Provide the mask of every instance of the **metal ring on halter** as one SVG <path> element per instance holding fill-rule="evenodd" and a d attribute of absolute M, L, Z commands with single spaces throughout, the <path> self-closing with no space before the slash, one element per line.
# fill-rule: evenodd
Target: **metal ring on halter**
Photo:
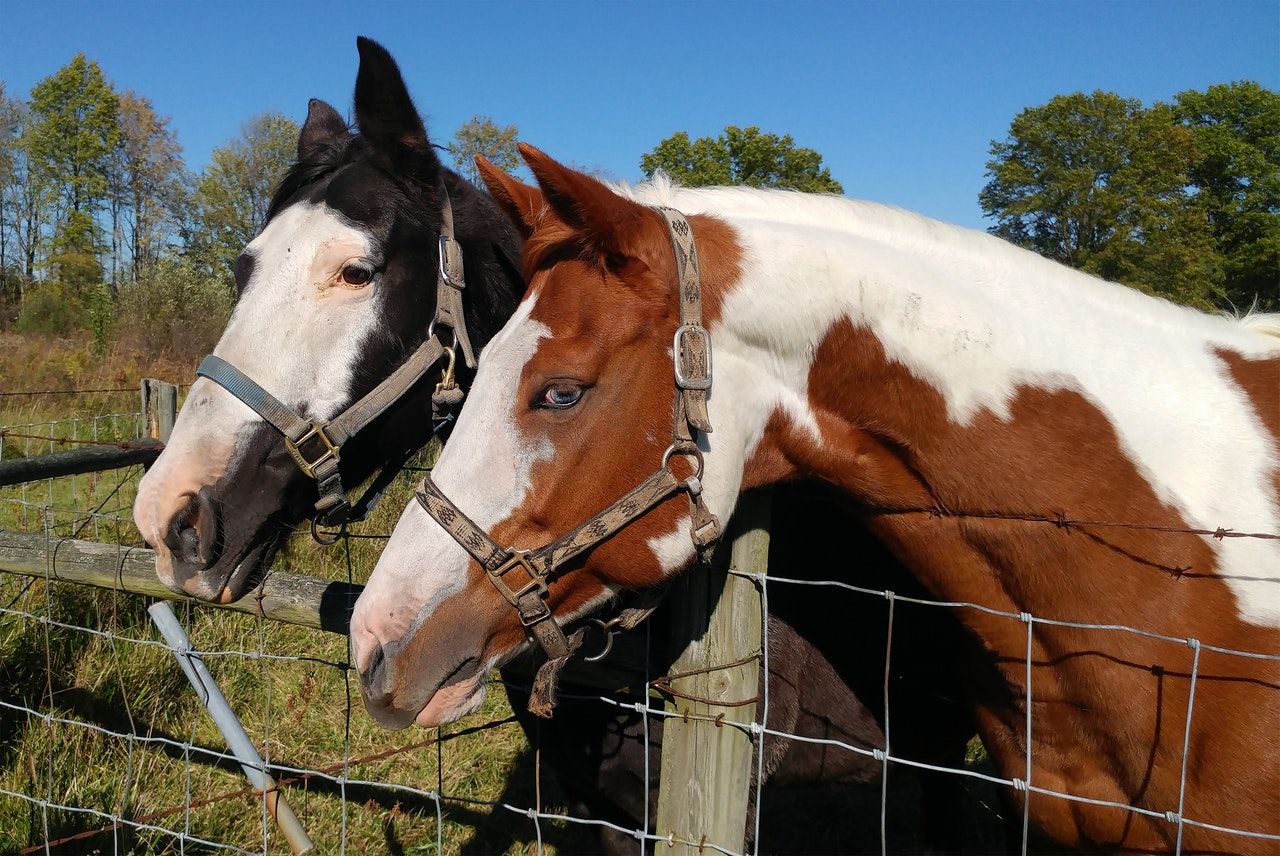
<path fill-rule="evenodd" d="M 611 651 L 614 637 L 617 632 L 616 627 L 619 621 L 617 618 L 606 621 L 600 619 L 592 618 L 587 622 L 598 626 L 604 637 L 604 644 L 602 649 L 596 654 L 582 658 L 587 662 L 598 662 L 607 657 Z"/>
<path fill-rule="evenodd" d="M 457 348 L 457 334 L 452 325 L 446 321 L 443 326 L 449 330 L 450 334 L 450 341 L 446 347 Z M 438 319 L 433 317 L 429 324 L 427 331 L 427 338 L 429 339 L 435 335 Z"/>
<path fill-rule="evenodd" d="M 668 469 L 669 460 L 675 455 L 682 455 L 692 458 L 696 463 L 696 470 L 684 480 L 701 480 L 705 464 L 703 454 L 696 444 L 688 443 L 672 443 L 663 454 L 661 464 L 662 469 Z"/>
<path fill-rule="evenodd" d="M 341 523 L 339 527 L 330 534 L 326 533 L 324 538 L 319 528 L 319 522 L 314 516 L 310 521 L 311 533 L 313 540 L 318 544 L 325 546 L 330 546 L 338 542 L 346 532 L 346 523 Z"/>

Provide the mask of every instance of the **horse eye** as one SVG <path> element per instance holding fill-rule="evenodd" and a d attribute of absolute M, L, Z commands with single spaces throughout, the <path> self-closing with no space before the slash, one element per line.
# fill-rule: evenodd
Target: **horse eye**
<path fill-rule="evenodd" d="M 538 403 L 540 407 L 550 409 L 569 409 L 579 402 L 583 394 L 583 388 L 579 385 L 562 382 L 558 382 L 547 387 L 544 391 Z"/>
<path fill-rule="evenodd" d="M 357 287 L 363 286 L 369 283 L 373 277 L 374 271 L 370 267 L 360 264 L 348 264 L 341 270 L 340 277 L 344 284 Z"/>

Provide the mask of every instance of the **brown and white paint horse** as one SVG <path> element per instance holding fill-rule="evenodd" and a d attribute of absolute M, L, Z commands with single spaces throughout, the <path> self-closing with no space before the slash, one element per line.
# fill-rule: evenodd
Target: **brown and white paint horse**
<path fill-rule="evenodd" d="M 237 308 L 214 352 L 244 370 L 297 412 L 324 419 L 340 412 L 385 379 L 426 336 L 435 308 L 441 186 L 449 192 L 468 282 L 463 303 L 475 347 L 486 344 L 516 308 L 522 288 L 519 235 L 506 214 L 487 196 L 440 163 L 396 63 L 383 46 L 360 38 L 353 129 L 325 102 L 313 101 L 298 141 L 298 159 L 278 185 L 267 222 L 236 263 Z M 217 601 L 238 600 L 262 578 L 285 531 L 313 512 L 316 484 L 302 474 L 274 430 L 222 387 L 202 378 L 194 383 L 168 447 L 141 484 L 135 509 L 137 525 L 157 552 L 159 578 L 180 593 Z M 779 731 L 867 746 L 881 745 L 881 658 L 857 659 L 842 647 L 849 634 L 835 631 L 800 598 L 777 597 L 769 620 L 777 650 L 788 651 L 770 667 L 771 726 Z M 536 732 L 547 764 L 576 804 L 573 811 L 633 828 L 643 822 L 645 801 L 656 796 L 657 764 L 647 773 L 646 746 L 661 743 L 662 724 L 610 707 L 565 699 L 552 723 L 537 722 L 526 711 L 525 674 L 508 672 L 511 703 L 532 741 Z M 891 698 L 895 743 L 907 757 L 943 765 L 962 755 L 973 727 L 957 705 L 951 660 L 932 659 L 924 645 L 900 641 Z M 433 371 L 341 450 L 345 484 L 357 485 L 429 441 Z M 788 786 L 863 782 L 879 774 L 881 764 L 868 757 L 780 738 L 766 744 L 765 778 Z M 927 839 L 950 852 L 960 846 L 958 786 L 949 776 L 921 779 Z M 821 490 L 797 488 L 791 509 L 779 514 L 774 535 L 775 565 L 799 576 L 827 546 L 788 537 L 788 520 L 799 520 L 821 500 Z M 884 643 L 883 604 L 856 601 L 864 644 Z M 880 555 L 862 559 L 880 586 L 899 585 L 904 572 L 892 558 Z M 898 611 L 898 628 L 914 621 L 931 636 L 959 632 L 947 616 L 920 613 L 915 619 Z M 633 852 L 634 838 L 610 839 L 603 843 L 619 852 Z M 459 359 L 459 380 L 466 387 L 472 374 Z M 670 665 L 655 652 L 655 675 Z"/>
<path fill-rule="evenodd" d="M 744 489 L 802 478 L 829 481 L 861 509 L 865 526 L 937 597 L 1040 618 L 1119 625 L 1273 657 L 1249 658 L 1202 649 L 1195 664 L 1194 712 L 1183 748 L 1195 650 L 1190 646 L 1120 631 L 1057 626 L 966 609 L 956 612 L 985 650 L 966 671 L 983 739 L 1002 774 L 1041 789 L 1160 812 L 1158 817 L 1033 791 L 1028 807 L 1033 826 L 1065 845 L 1118 850 L 1202 852 L 1276 852 L 1280 838 L 1248 838 L 1194 822 L 1280 837 L 1280 544 L 1265 538 L 1210 538 L 1165 528 L 1280 532 L 1280 319 L 1210 317 L 1062 267 L 996 239 L 878 205 L 777 191 L 677 188 L 662 180 L 616 191 L 525 146 L 542 195 L 486 166 L 489 189 L 524 224 L 527 291 L 521 306 L 484 353 L 469 402 L 433 476 L 438 487 L 504 546 L 536 548 L 577 526 L 653 472 L 668 441 L 673 401 L 671 341 L 678 318 L 673 255 L 665 227 L 650 205 L 669 205 L 689 215 L 702 261 L 706 317 L 715 355 L 704 481 L 710 510 L 726 519 Z M 357 606 L 352 629 L 359 668 L 386 690 L 365 703 L 384 723 L 429 725 L 454 719 L 480 704 L 486 671 L 526 644 L 516 615 L 459 545 L 418 506 L 411 502 Z M 550 605 L 563 623 L 625 589 L 657 582 L 694 564 L 686 501 L 676 496 L 590 552 L 550 587 Z M 1050 525 L 1056 517 L 1140 526 Z"/>

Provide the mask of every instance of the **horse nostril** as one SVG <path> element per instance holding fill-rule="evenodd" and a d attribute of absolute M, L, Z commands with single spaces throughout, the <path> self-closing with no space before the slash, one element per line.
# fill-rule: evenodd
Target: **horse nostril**
<path fill-rule="evenodd" d="M 384 647 L 378 643 L 373 649 L 367 666 L 360 674 L 361 683 L 366 695 L 370 697 L 380 697 L 386 693 L 382 686 L 384 677 L 386 657 Z"/>
<path fill-rule="evenodd" d="M 218 526 L 217 517 L 206 487 L 191 495 L 187 505 L 173 517 L 166 532 L 164 541 L 176 560 L 186 565 L 201 569 L 209 567 L 215 561 Z"/>

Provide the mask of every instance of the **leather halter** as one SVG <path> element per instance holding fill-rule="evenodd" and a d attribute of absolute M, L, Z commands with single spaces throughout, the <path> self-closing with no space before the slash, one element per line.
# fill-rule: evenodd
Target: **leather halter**
<path fill-rule="evenodd" d="M 453 212 L 447 190 L 442 186 L 436 309 L 425 341 L 389 376 L 366 395 L 329 421 L 306 418 L 285 404 L 227 361 L 213 354 L 204 357 L 195 374 L 213 381 L 248 406 L 281 434 L 287 450 L 301 471 L 316 482 L 319 495 L 312 520 L 328 526 L 359 521 L 407 458 L 389 461 L 371 486 L 353 508 L 348 501 L 339 467 L 341 450 L 345 443 L 403 396 L 432 368 L 443 359 L 447 362 L 433 396 L 433 410 L 438 419 L 447 419 L 465 395 L 455 381 L 456 349 L 461 351 L 466 365 L 473 368 L 476 363 L 463 316 L 462 294 L 465 289 L 462 248 L 455 238 Z M 437 330 L 446 326 L 452 333 L 450 345 L 443 345 Z"/>
<path fill-rule="evenodd" d="M 534 694 L 554 695 L 554 672 L 571 656 L 579 643 L 566 637 L 547 604 L 550 583 L 559 578 L 563 565 L 604 541 L 679 492 L 689 497 L 692 520 L 690 536 L 701 555 L 720 538 L 720 522 L 706 507 L 702 497 L 703 454 L 696 444 L 696 431 L 711 432 L 706 400 L 712 378 L 710 335 L 702 323 L 702 300 L 699 262 L 691 228 L 685 216 L 671 208 L 658 208 L 670 231 L 677 266 L 681 322 L 672 341 L 676 393 L 671 444 L 663 454 L 660 467 L 627 494 L 567 534 L 535 551 L 507 548 L 497 543 L 441 492 L 428 474 L 415 495 L 421 505 L 480 565 L 492 585 L 517 611 L 523 628 L 548 656 L 548 675 L 540 671 Z M 695 466 L 694 472 L 682 480 L 668 466 L 674 456 L 690 457 Z"/>

